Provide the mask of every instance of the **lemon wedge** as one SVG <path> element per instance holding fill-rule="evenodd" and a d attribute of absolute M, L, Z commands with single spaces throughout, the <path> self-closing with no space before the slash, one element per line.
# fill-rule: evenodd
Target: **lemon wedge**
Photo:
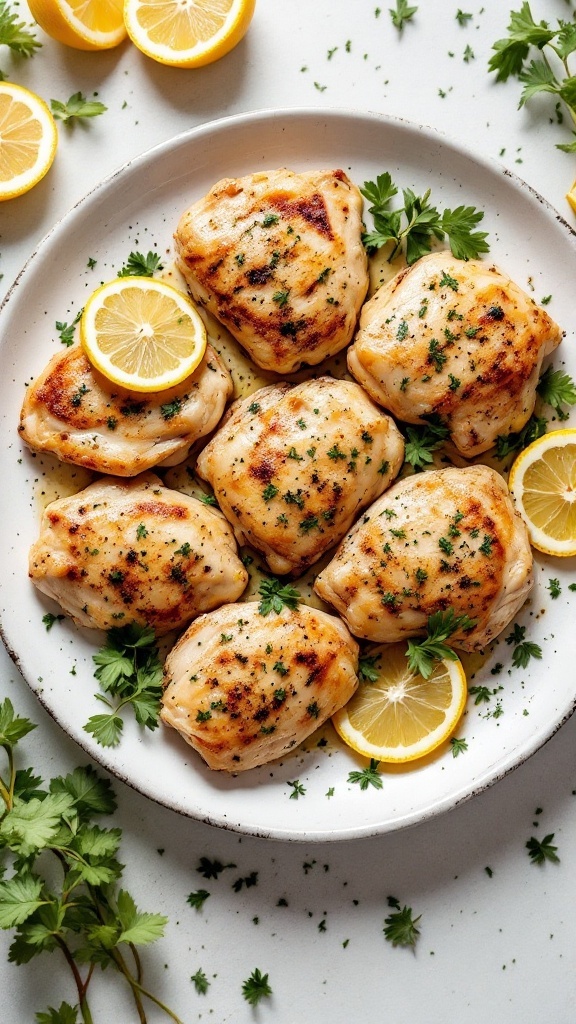
<path fill-rule="evenodd" d="M 50 37 L 70 47 L 83 50 L 100 50 L 115 47 L 125 39 L 127 34 L 123 16 L 123 0 L 29 0 L 29 7 L 33 18 Z"/>
<path fill-rule="evenodd" d="M 0 201 L 19 196 L 31 189 L 48 171 L 55 157 L 58 139 L 57 130 L 53 116 L 43 100 L 28 90 L 9 82 L 0 82 Z"/>
<path fill-rule="evenodd" d="M 562 429 L 545 434 L 530 445 L 518 456 L 510 471 L 509 487 L 516 506 L 527 526 L 531 542 L 538 550 L 551 555 L 566 557 L 576 555 L 576 429 Z"/>
<path fill-rule="evenodd" d="M 332 721 L 337 732 L 347 745 L 364 756 L 388 763 L 403 763 L 421 758 L 433 751 L 451 736 L 462 714 L 467 699 L 467 685 L 463 667 L 458 659 L 438 661 L 428 679 L 410 669 L 406 655 L 407 645 L 403 642 L 377 647 L 373 653 L 373 679 L 362 682 L 349 702 L 333 716 Z"/>
<path fill-rule="evenodd" d="M 117 278 L 102 286 L 91 295 L 84 308 L 80 322 L 80 340 L 88 359 L 108 379 L 130 390 L 141 392 L 156 392 L 173 387 L 192 373 L 203 359 L 207 340 L 204 324 L 192 302 L 181 292 L 167 283 L 147 277 Z"/>
<path fill-rule="evenodd" d="M 184 68 L 194 68 L 208 64 L 221 58 L 236 46 L 244 36 L 251 22 L 255 7 L 255 0 L 178 0 L 125 0 L 124 17 L 128 33 L 133 42 L 144 54 L 161 63 Z"/>
<path fill-rule="evenodd" d="M 569 204 L 574 213 L 576 213 L 576 180 L 572 186 L 566 197 Z"/>

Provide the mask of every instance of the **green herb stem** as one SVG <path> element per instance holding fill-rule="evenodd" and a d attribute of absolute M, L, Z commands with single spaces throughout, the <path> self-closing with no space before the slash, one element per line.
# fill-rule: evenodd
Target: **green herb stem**
<path fill-rule="evenodd" d="M 60 936 L 56 934 L 54 938 L 61 950 L 72 973 L 77 989 L 80 1009 L 84 1024 L 93 1024 L 93 1019 L 86 996 L 87 987 L 92 974 L 92 969 L 89 973 L 86 982 L 83 981 L 70 950 L 64 939 Z"/>

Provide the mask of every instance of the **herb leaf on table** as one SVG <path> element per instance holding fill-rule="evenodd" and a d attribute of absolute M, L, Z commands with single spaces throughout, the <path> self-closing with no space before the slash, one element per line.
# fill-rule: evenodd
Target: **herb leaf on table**
<path fill-rule="evenodd" d="M 27 58 L 33 56 L 36 50 L 42 46 L 41 42 L 37 40 L 29 26 L 23 21 L 18 19 L 18 15 L 12 12 L 4 0 L 0 0 L 0 45 L 6 45 L 15 53 L 22 57 Z"/>

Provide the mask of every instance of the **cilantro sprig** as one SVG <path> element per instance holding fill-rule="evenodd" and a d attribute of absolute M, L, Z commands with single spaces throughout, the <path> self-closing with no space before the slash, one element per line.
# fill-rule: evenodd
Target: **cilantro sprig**
<path fill-rule="evenodd" d="M 456 615 L 452 607 L 445 611 L 439 611 L 429 616 L 427 626 L 427 636 L 421 640 L 408 640 L 407 654 L 410 670 L 420 673 L 425 679 L 429 678 L 433 671 L 435 662 L 442 659 L 457 660 L 457 656 L 453 649 L 445 642 L 457 631 L 469 632 L 476 624 L 475 620 L 470 619 L 466 614 Z"/>
<path fill-rule="evenodd" d="M 103 746 L 117 746 L 121 739 L 123 728 L 122 710 L 130 705 L 139 724 L 153 731 L 159 724 L 160 699 L 162 690 L 162 665 L 159 659 L 153 630 L 149 627 L 133 623 L 121 627 L 114 627 L 108 631 L 106 644 L 92 658 L 97 667 L 95 674 L 103 693 L 94 695 L 111 710 L 107 713 L 92 716 L 83 728 Z M 118 698 L 114 702 L 108 698 Z"/>
<path fill-rule="evenodd" d="M 0 704 L 0 745 L 6 756 L 0 767 L 0 928 L 16 933 L 9 950 L 9 960 L 21 966 L 45 952 L 61 951 L 71 970 L 78 1003 L 62 1002 L 59 1008 L 36 1014 L 37 1021 L 49 1024 L 86 1024 L 93 1020 L 87 994 L 97 967 L 117 970 L 131 989 L 138 1020 L 146 1024 L 145 1000 L 150 1000 L 176 1024 L 182 1024 L 177 1016 L 143 985 L 141 960 L 137 948 L 160 939 L 168 920 L 164 915 L 139 911 L 132 896 L 119 886 L 124 867 L 117 858 L 122 834 L 120 829 L 102 827 L 99 819 L 114 812 L 117 803 L 109 781 L 100 777 L 92 767 L 77 768 L 67 775 L 54 777 L 47 784 L 29 768 L 17 768 L 18 744 L 35 726 L 27 719 L 17 716 L 9 699 Z"/>
<path fill-rule="evenodd" d="M 404 247 L 409 266 L 431 251 L 433 239 L 442 240 L 447 237 L 454 257 L 463 260 L 477 257 L 482 253 L 488 252 L 487 233 L 475 230 L 485 214 L 472 206 L 459 206 L 454 209 L 445 209 L 441 212 L 429 203 L 431 192 L 430 188 L 421 196 L 416 195 L 411 188 L 402 189 L 403 206 L 391 210 L 390 203 L 399 192 L 388 171 L 377 176 L 376 181 L 366 181 L 360 191 L 370 204 L 369 210 L 373 218 L 373 230 L 363 234 L 363 242 L 368 251 L 375 251 L 392 242 L 392 248 L 388 260 L 392 261 Z"/>
<path fill-rule="evenodd" d="M 270 578 L 261 580 L 258 592 L 261 598 L 258 610 L 261 615 L 266 616 L 272 612 L 279 613 L 286 607 L 290 609 L 296 609 L 301 598 L 300 592 L 295 588 L 288 584 L 284 584 L 276 578 Z"/>
<path fill-rule="evenodd" d="M 17 14 L 12 12 L 5 0 L 0 0 L 0 45 L 6 45 L 15 53 L 22 57 L 27 58 L 31 57 L 42 44 L 36 38 L 28 25 L 24 21 L 20 20 Z"/>
<path fill-rule="evenodd" d="M 542 375 L 537 386 L 537 392 L 541 400 L 555 410 L 560 420 L 566 420 L 569 416 L 564 407 L 576 405 L 576 386 L 570 375 L 561 370 L 555 370 L 550 365 Z"/>
<path fill-rule="evenodd" d="M 523 2 L 519 11 L 511 11 L 507 36 L 496 41 L 492 47 L 494 52 L 488 65 L 490 71 L 495 71 L 497 82 L 504 82 L 515 76 L 522 84 L 519 105 L 519 109 L 539 93 L 550 94 L 559 106 L 563 105 L 576 123 L 576 77 L 569 66 L 569 59 L 576 51 L 576 22 L 558 19 L 555 26 L 546 21 L 535 22 L 529 3 Z M 576 136 L 571 142 L 556 145 L 558 149 L 568 152 L 576 152 Z"/>
<path fill-rule="evenodd" d="M 60 120 L 69 127 L 78 121 L 101 115 L 107 110 L 107 107 L 99 101 L 89 100 L 79 91 L 70 96 L 66 103 L 56 99 L 51 99 L 50 103 L 52 112 L 55 119 Z"/>

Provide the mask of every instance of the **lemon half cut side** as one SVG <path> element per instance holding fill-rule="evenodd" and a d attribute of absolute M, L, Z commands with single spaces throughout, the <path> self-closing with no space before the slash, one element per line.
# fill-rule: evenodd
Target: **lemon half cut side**
<path fill-rule="evenodd" d="M 255 0 L 125 0 L 124 15 L 127 31 L 134 44 L 146 55 L 161 63 L 184 68 L 199 67 L 220 59 L 237 45 L 246 33 L 255 10 Z"/>
<path fill-rule="evenodd" d="M 21 196 L 39 182 L 51 167 L 56 151 L 58 139 L 57 130 L 53 116 L 44 101 L 29 90 L 9 82 L 0 82 L 0 201 Z"/>
<path fill-rule="evenodd" d="M 359 688 L 349 702 L 333 716 L 332 722 L 341 739 L 358 753 L 383 762 L 403 763 L 423 757 L 437 748 L 451 736 L 463 712 L 467 696 L 466 677 L 460 661 L 446 659 L 437 662 L 430 677 L 426 679 L 410 669 L 406 656 L 407 644 L 402 642 L 378 647 L 372 653 L 374 667 L 377 678 L 360 682 Z"/>
<path fill-rule="evenodd" d="M 204 356 L 207 340 L 205 326 L 195 306 L 182 292 L 163 281 L 144 277 L 117 278 L 102 286 L 91 295 L 84 308 L 80 322 L 80 340 L 88 359 L 108 379 L 130 390 L 142 392 L 157 392 L 177 385 L 195 370 Z"/>
<path fill-rule="evenodd" d="M 121 43 L 127 36 L 123 15 L 123 0 L 28 0 L 30 11 L 34 19 L 50 37 L 72 48 L 91 51 L 113 48 Z"/>
<path fill-rule="evenodd" d="M 565 557 L 576 555 L 576 428 L 553 431 L 537 439 L 518 456 L 510 471 L 509 488 L 518 511 L 526 523 L 531 543 L 539 550 L 547 554 Z"/>

